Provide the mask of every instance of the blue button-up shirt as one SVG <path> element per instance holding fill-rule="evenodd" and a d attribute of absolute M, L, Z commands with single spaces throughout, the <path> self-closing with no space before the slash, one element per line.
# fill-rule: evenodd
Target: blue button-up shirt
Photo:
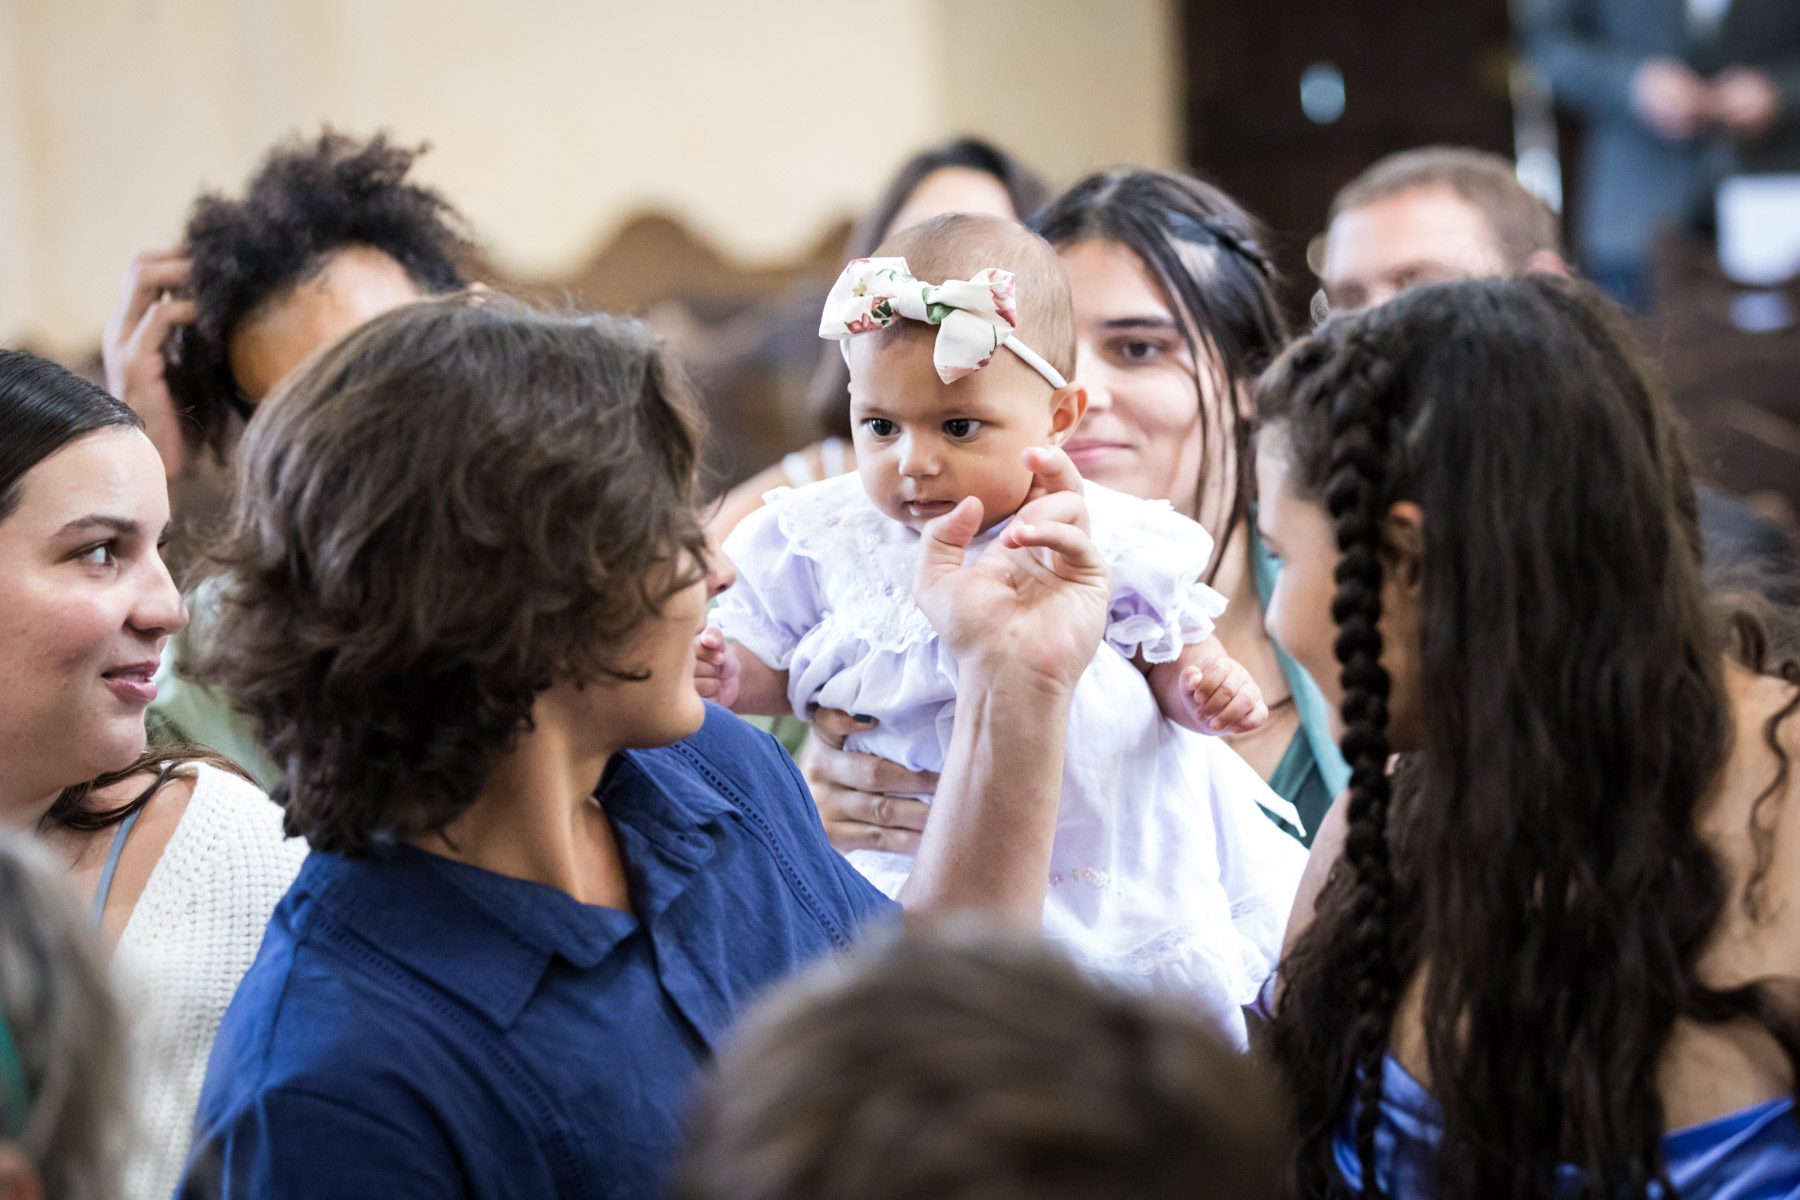
<path fill-rule="evenodd" d="M 223 1021 L 208 1068 L 183 1195 L 263 1197 L 648 1197 L 655 1194 L 677 1147 L 683 1104 L 695 1072 L 731 1020 L 770 985 L 809 961 L 849 945 L 861 925 L 897 911 L 830 848 L 794 764 L 773 741 L 722 710 L 711 709 L 702 732 L 673 747 L 620 754 L 598 792 L 625 862 L 634 913 L 581 904 L 565 893 L 402 846 L 369 860 L 314 853 L 273 915 L 263 946 Z"/>

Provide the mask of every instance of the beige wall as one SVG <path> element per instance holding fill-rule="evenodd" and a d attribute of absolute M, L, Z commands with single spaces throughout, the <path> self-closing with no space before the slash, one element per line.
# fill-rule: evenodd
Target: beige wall
<path fill-rule="evenodd" d="M 434 143 L 419 172 L 460 205 L 500 268 L 519 276 L 556 276 L 576 268 L 634 214 L 665 210 L 744 264 L 776 262 L 799 253 L 833 223 L 868 202 L 898 159 L 932 139 L 965 130 L 994 136 L 1061 181 L 1110 161 L 1173 162 L 1178 146 L 1173 0 L 899 0 L 859 5 L 836 0 L 0 0 L 0 343 L 32 342 L 63 354 L 92 348 L 111 305 L 121 269 L 134 249 L 176 242 L 189 201 L 202 187 L 236 191 L 266 146 L 286 132 L 330 123 L 358 135 L 388 128 L 403 140 Z"/>

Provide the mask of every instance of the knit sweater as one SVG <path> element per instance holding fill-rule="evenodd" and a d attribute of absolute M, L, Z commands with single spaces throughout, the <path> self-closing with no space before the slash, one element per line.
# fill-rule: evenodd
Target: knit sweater
<path fill-rule="evenodd" d="M 129 1200 L 168 1200 L 185 1165 L 197 1103 L 213 1041 L 228 1003 L 259 949 L 270 913 L 291 884 L 307 851 L 303 840 L 283 838 L 281 811 L 254 785 L 210 765 L 196 764 L 193 794 L 126 925 L 114 954 L 113 977 L 130 1026 L 130 1094 L 136 1134 L 126 1168 L 124 1196 Z"/>

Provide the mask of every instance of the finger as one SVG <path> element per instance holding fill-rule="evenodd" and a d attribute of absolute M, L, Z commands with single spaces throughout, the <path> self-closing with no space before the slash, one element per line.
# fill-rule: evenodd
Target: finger
<path fill-rule="evenodd" d="M 980 529 L 983 512 L 982 502 L 976 497 L 968 496 L 948 513 L 929 522 L 923 530 L 917 569 L 916 589 L 927 590 L 947 575 L 963 567 L 966 550 Z"/>
<path fill-rule="evenodd" d="M 121 329 L 136 329 L 146 309 L 166 290 L 186 285 L 191 271 L 191 260 L 174 251 L 146 252 L 135 257 L 127 273 L 125 291 L 121 298 Z"/>
<path fill-rule="evenodd" d="M 920 800 L 908 797 L 866 792 L 838 791 L 836 808 L 840 819 L 876 827 L 920 832 L 924 830 L 931 806 Z"/>
<path fill-rule="evenodd" d="M 1025 465 L 1032 471 L 1034 479 L 1027 495 L 1027 502 L 1044 495 L 1065 492 L 1082 493 L 1083 480 L 1068 455 L 1058 447 L 1033 447 L 1022 452 Z"/>
<path fill-rule="evenodd" d="M 1251 692 L 1238 692 L 1220 712 L 1210 718 L 1211 725 L 1217 729 L 1227 731 L 1240 731 L 1239 727 L 1244 724 L 1260 703 L 1260 699 Z"/>
<path fill-rule="evenodd" d="M 938 776 L 929 772 L 912 771 L 899 764 L 875 755 L 841 751 L 814 755 L 808 763 L 807 778 L 816 787 L 849 789 L 866 794 L 925 795 L 935 793 Z"/>
<path fill-rule="evenodd" d="M 1092 541 L 1084 531 L 1072 525 L 1061 523 L 1046 523 L 1010 526 L 1006 536 L 1007 542 L 1015 547 L 1046 549 L 1057 555 L 1071 568 L 1081 573 L 1105 571 L 1107 565 Z"/>
<path fill-rule="evenodd" d="M 702 699 L 716 700 L 721 690 L 720 682 L 716 679 L 696 674 L 694 681 L 695 691 Z"/>
<path fill-rule="evenodd" d="M 841 746 L 844 739 L 853 733 L 865 732 L 876 727 L 878 723 L 874 717 L 860 714 L 855 715 L 835 709 L 819 708 L 813 715 L 814 732 L 835 737 L 837 745 Z"/>
<path fill-rule="evenodd" d="M 159 353 L 174 326 L 192 321 L 197 316 L 198 308 L 192 300 L 159 300 L 148 305 L 131 334 L 129 344 L 133 358 L 144 353 Z"/>
<path fill-rule="evenodd" d="M 921 834 L 910 830 L 884 828 L 855 822 L 827 822 L 826 827 L 827 837 L 834 847 L 840 850 L 864 849 L 909 854 L 917 854 L 921 841 Z"/>
<path fill-rule="evenodd" d="M 1258 697 L 1249 715 L 1239 720 L 1232 728 L 1231 732 L 1244 733 L 1252 732 L 1262 726 L 1267 722 L 1269 715 L 1269 710 L 1264 702 Z"/>
<path fill-rule="evenodd" d="M 1069 492 L 1058 492 L 1043 496 L 1022 506 L 1015 517 L 1015 523 L 1033 524 L 1055 521 L 1087 528 L 1087 506 L 1084 496 Z"/>
<path fill-rule="evenodd" d="M 1197 696 L 1203 696 L 1210 693 L 1220 681 L 1221 674 L 1219 670 L 1221 659 L 1215 657 L 1207 659 L 1188 668 L 1182 676 L 1182 684 Z M 1209 682 L 1208 676 L 1209 672 L 1214 676 Z"/>
<path fill-rule="evenodd" d="M 1210 715 L 1218 714 L 1226 709 L 1235 697 L 1245 690 L 1239 681 L 1234 680 L 1229 672 L 1218 683 L 1202 693 L 1201 707 L 1204 712 Z"/>

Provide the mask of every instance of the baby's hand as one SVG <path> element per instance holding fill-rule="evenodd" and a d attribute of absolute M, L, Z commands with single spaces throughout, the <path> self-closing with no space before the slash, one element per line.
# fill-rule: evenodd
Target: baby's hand
<path fill-rule="evenodd" d="M 1200 729 L 1216 734 L 1248 733 L 1262 726 L 1268 718 L 1268 711 L 1258 686 L 1241 664 L 1228 657 L 1214 657 L 1188 669 L 1181 677 L 1181 694 Z"/>
<path fill-rule="evenodd" d="M 712 700 L 728 709 L 736 703 L 740 688 L 741 670 L 735 654 L 720 630 L 708 627 L 695 639 L 695 688 L 702 698 Z"/>

